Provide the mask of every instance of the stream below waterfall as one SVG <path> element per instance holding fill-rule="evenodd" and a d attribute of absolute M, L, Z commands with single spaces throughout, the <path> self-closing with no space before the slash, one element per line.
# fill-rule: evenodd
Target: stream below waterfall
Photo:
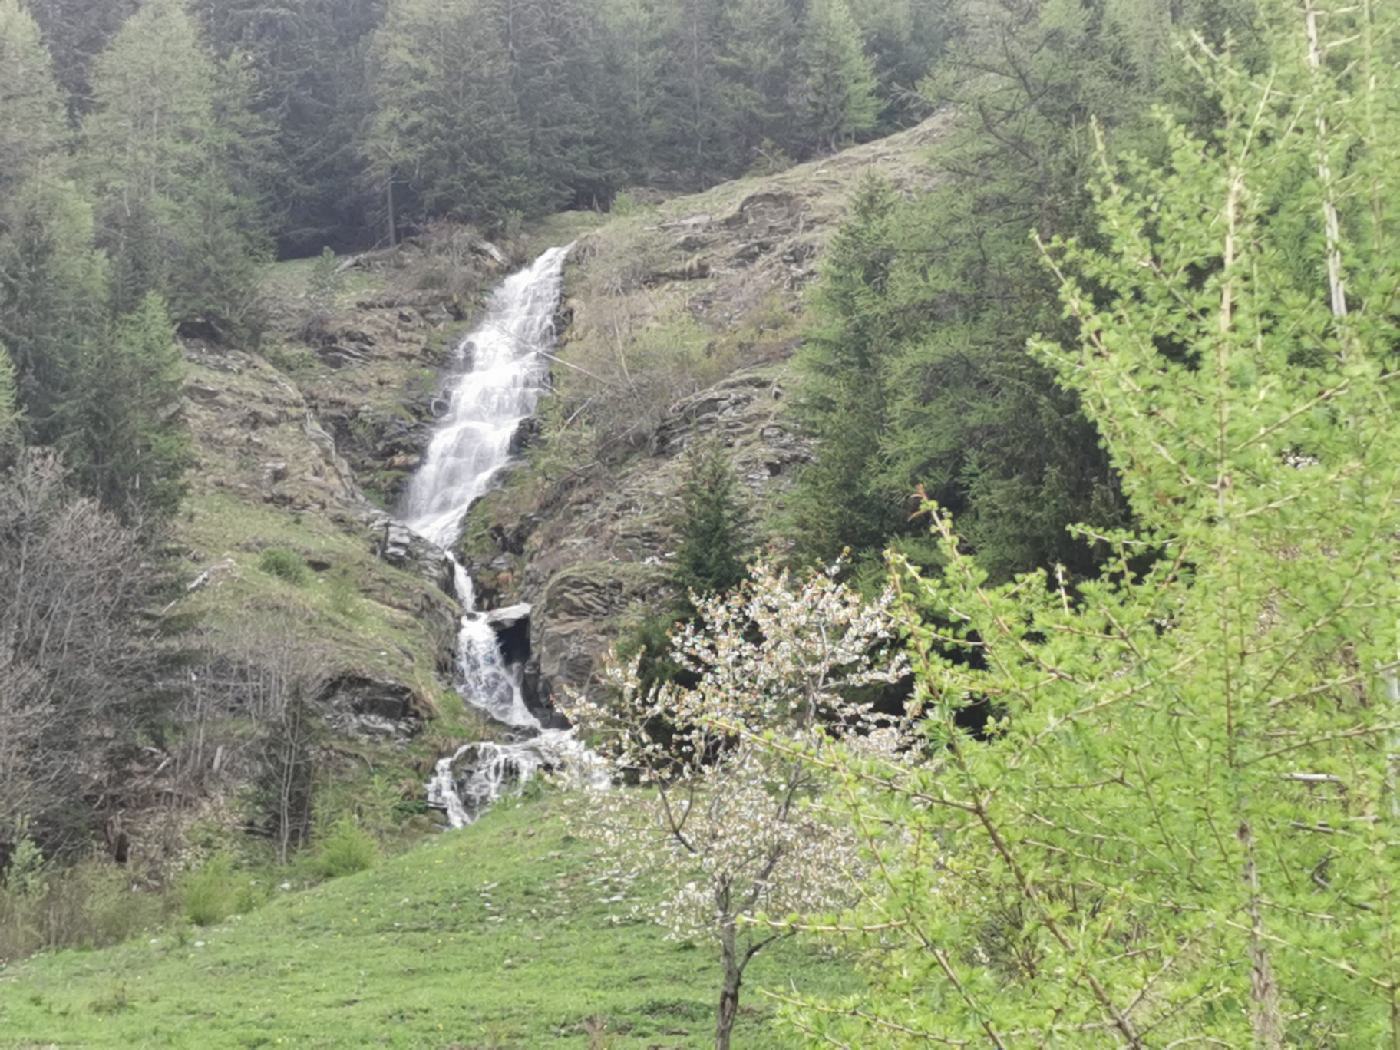
<path fill-rule="evenodd" d="M 444 550 L 452 563 L 455 595 L 463 610 L 457 642 L 455 687 L 464 700 L 507 728 L 508 743 L 473 742 L 440 760 L 428 785 L 428 804 L 445 812 L 452 827 L 463 827 L 504 792 L 546 769 L 587 766 L 589 757 L 570 730 L 546 729 L 525 704 L 521 666 L 507 666 L 494 628 L 477 605 L 471 576 L 450 551 L 459 540 L 465 515 L 510 460 L 519 428 L 533 415 L 548 375 L 547 355 L 555 341 L 554 319 L 562 291 L 562 273 L 569 247 L 549 249 L 530 266 L 509 277 L 492 295 L 483 320 L 458 345 L 448 404 L 437 425 L 422 463 L 408 485 L 399 515 L 405 525 Z"/>

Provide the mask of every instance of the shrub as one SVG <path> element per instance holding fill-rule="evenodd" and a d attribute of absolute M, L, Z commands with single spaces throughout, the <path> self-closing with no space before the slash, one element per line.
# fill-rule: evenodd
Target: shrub
<path fill-rule="evenodd" d="M 88 860 L 66 868 L 49 867 L 31 844 L 21 843 L 0 887 L 0 961 L 13 960 L 40 950 L 71 947 L 98 948 L 127 939 L 159 922 L 165 904 L 160 895 L 133 891 L 124 870 L 104 861 Z"/>
<path fill-rule="evenodd" d="M 270 548 L 263 551 L 259 559 L 259 567 L 262 571 L 296 586 L 303 586 L 309 578 L 310 571 L 304 559 L 296 552 L 280 548 Z"/>
<path fill-rule="evenodd" d="M 374 838 L 356 823 L 347 818 L 336 823 L 320 847 L 314 862 L 314 870 L 324 878 L 334 878 L 357 873 L 371 868 L 378 858 L 378 847 Z"/>
<path fill-rule="evenodd" d="M 238 888 L 230 860 L 226 856 L 220 855 L 211 859 L 201 868 L 191 873 L 184 882 L 182 897 L 186 917 L 196 926 L 210 926 L 223 921 L 236 911 Z"/>

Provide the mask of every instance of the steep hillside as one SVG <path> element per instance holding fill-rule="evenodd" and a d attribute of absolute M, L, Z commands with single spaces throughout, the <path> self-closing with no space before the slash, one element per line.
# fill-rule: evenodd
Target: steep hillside
<path fill-rule="evenodd" d="M 341 1047 L 533 1048 L 538 1047 L 683 1048 L 710 1045 L 718 977 L 712 949 L 664 940 L 660 930 L 632 914 L 649 887 L 570 834 L 560 800 L 504 804 L 471 829 L 436 840 L 371 871 L 331 882 L 307 893 L 287 893 L 242 919 L 207 928 L 176 927 L 105 952 L 59 952 L 0 972 L 0 1047 L 74 1046 Z M 855 989 L 848 962 L 782 945 L 755 960 L 735 1042 L 748 1049 L 793 1045 L 792 1036 L 771 1026 L 772 1005 L 756 992 L 759 987 L 826 995 Z"/>
<path fill-rule="evenodd" d="M 907 191 L 928 183 L 925 155 L 947 126 L 937 118 L 909 132 L 775 175 L 741 180 L 699 195 L 644 205 L 624 198 L 607 221 L 589 213 L 561 214 L 500 249 L 461 227 L 435 227 L 398 249 L 345 261 L 315 260 L 276 267 L 265 292 L 272 331 L 258 354 L 190 339 L 186 408 L 199 462 L 174 536 L 192 584 L 169 612 L 198 623 L 211 663 L 203 680 L 238 677 L 237 664 L 250 661 L 284 679 L 304 675 L 331 735 L 318 743 L 332 777 L 390 774 L 412 804 L 434 759 L 460 742 L 492 735 L 450 689 L 457 611 L 440 554 L 393 523 L 387 514 L 426 446 L 442 393 L 441 369 L 491 287 L 548 245 L 577 242 L 566 282 L 553 394 L 546 402 L 527 458 L 473 513 L 464 545 L 484 606 L 530 603 L 534 674 L 545 697 L 564 683 L 583 684 L 627 617 L 665 592 L 679 454 L 696 438 L 715 437 L 727 444 L 751 494 L 759 541 L 795 470 L 811 453 L 787 416 L 789 361 L 802 336 L 802 297 L 861 177 L 875 172 Z M 204 783 L 242 790 L 260 759 L 261 738 L 246 732 L 246 711 L 223 709 L 215 696 L 180 761 Z"/>
<path fill-rule="evenodd" d="M 464 548 L 482 594 L 496 603 L 532 603 L 534 649 L 542 691 L 587 683 L 593 667 L 632 610 L 651 605 L 665 591 L 681 453 L 697 438 L 716 438 L 726 445 L 752 496 L 757 542 L 764 541 L 794 472 L 811 454 L 787 412 L 791 356 L 801 340 L 803 291 L 819 273 L 823 253 L 861 179 L 873 173 L 907 192 L 926 186 L 931 176 L 924 158 L 949 127 L 939 116 L 910 131 L 772 176 L 740 180 L 697 195 L 627 210 L 578 242 L 567 278 L 563 339 L 555 371 L 556 393 L 546 406 L 529 462 L 477 508 Z"/>

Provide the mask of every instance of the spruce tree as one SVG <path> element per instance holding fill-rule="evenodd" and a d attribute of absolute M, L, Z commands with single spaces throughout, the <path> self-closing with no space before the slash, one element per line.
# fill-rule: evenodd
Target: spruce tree
<path fill-rule="evenodd" d="M 142 0 L 20 0 L 22 6 L 27 7 L 41 28 L 44 41 L 53 57 L 55 74 L 70 115 L 79 116 L 87 112 L 91 105 L 91 72 L 96 58 L 106 50 L 125 22 L 140 8 Z"/>
<path fill-rule="evenodd" d="M 744 168 L 759 158 L 761 150 L 774 147 L 792 152 L 804 145 L 797 140 L 790 117 L 797 86 L 794 82 L 798 29 L 788 0 L 737 0 L 727 10 L 724 42 L 719 58 L 726 117 L 735 163 Z"/>
<path fill-rule="evenodd" d="M 39 444 L 55 444 L 65 427 L 63 407 L 71 394 L 83 348 L 99 337 L 106 318 L 107 270 L 104 259 L 92 247 L 94 228 L 92 209 L 72 183 L 37 178 L 26 183 L 0 203 L 0 340 L 8 349 L 17 371 L 19 394 L 30 436 Z"/>
<path fill-rule="evenodd" d="M 832 150 L 874 127 L 878 112 L 873 64 L 865 51 L 860 31 L 844 0 L 811 0 L 804 25 L 800 50 L 805 123 L 813 145 Z"/>
<path fill-rule="evenodd" d="M 675 0 L 666 46 L 671 57 L 663 87 L 665 99 L 661 122 L 664 132 L 660 139 L 662 154 L 672 169 L 683 174 L 688 185 L 702 185 L 714 180 L 715 172 L 727 171 L 723 148 L 725 135 L 722 91 L 717 56 L 723 32 L 721 0 Z"/>
<path fill-rule="evenodd" d="M 184 370 L 181 350 L 174 337 L 174 324 L 161 297 L 149 293 L 131 313 L 116 320 L 102 342 L 88 346 L 74 390 L 64 411 L 70 420 L 62 447 L 84 487 L 126 520 L 152 524 L 174 512 L 185 489 L 183 475 L 190 458 L 188 437 L 179 409 Z"/>
<path fill-rule="evenodd" d="M 263 125 L 262 171 L 257 172 L 281 250 L 293 255 L 313 254 L 328 244 L 338 249 L 356 246 L 363 237 L 379 199 L 364 182 L 358 140 L 370 112 L 366 59 L 370 38 L 384 16 L 385 0 L 307 0 L 271 5 L 261 0 L 191 0 L 212 48 L 223 62 L 236 61 L 248 79 L 248 108 Z"/>
<path fill-rule="evenodd" d="M 512 94 L 510 61 L 482 0 L 391 0 L 384 23 L 373 38 L 372 91 L 376 108 L 362 146 L 375 179 L 384 192 L 390 212 L 444 216 L 490 224 L 501 223 L 511 212 L 528 207 L 536 188 L 529 183 L 528 132 L 520 123 Z"/>
<path fill-rule="evenodd" d="M 745 515 L 734 466 L 726 449 L 716 441 L 698 443 L 688 451 L 682 462 L 684 477 L 681 487 L 678 526 L 680 538 L 675 557 L 673 579 L 682 592 L 703 597 L 727 592 L 746 578 L 746 558 Z"/>
<path fill-rule="evenodd" d="M 612 100 L 604 126 L 609 147 L 629 179 L 642 183 L 657 178 L 655 156 L 659 143 L 659 124 L 664 103 L 663 82 L 671 63 L 667 47 L 667 6 L 647 0 L 603 0 L 600 6 L 603 29 L 602 57 L 605 89 Z"/>
<path fill-rule="evenodd" d="M 791 506 L 791 532 L 800 555 L 824 561 L 837 557 L 847 547 L 862 553 L 879 549 L 899 525 L 901 500 L 878 489 L 888 408 L 884 385 L 885 357 L 893 350 L 891 324 L 887 316 L 888 282 L 896 260 L 893 222 L 898 203 L 888 184 L 872 177 L 860 186 L 847 220 L 832 243 L 812 310 L 813 324 L 796 359 L 800 378 L 798 412 L 807 433 L 817 440 L 817 460 L 801 473 Z"/>

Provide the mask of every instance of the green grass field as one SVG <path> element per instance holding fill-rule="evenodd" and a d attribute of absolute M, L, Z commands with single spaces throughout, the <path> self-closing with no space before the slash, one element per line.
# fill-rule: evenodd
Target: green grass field
<path fill-rule="evenodd" d="M 717 969 L 709 946 L 677 944 L 632 911 L 645 890 L 614 873 L 595 845 L 568 834 L 561 801 L 548 795 L 542 800 L 504 804 L 468 830 L 441 836 L 370 871 L 285 896 L 223 927 L 167 929 L 111 950 L 49 954 L 0 971 L 0 1047 L 348 1047 L 531 1048 L 535 1047 L 698 1048 L 710 1042 Z M 735 1045 L 747 1049 L 793 1045 L 795 1036 L 775 1025 L 761 986 L 820 993 L 850 992 L 857 981 L 846 963 L 789 943 L 761 956 L 752 964 Z"/>

